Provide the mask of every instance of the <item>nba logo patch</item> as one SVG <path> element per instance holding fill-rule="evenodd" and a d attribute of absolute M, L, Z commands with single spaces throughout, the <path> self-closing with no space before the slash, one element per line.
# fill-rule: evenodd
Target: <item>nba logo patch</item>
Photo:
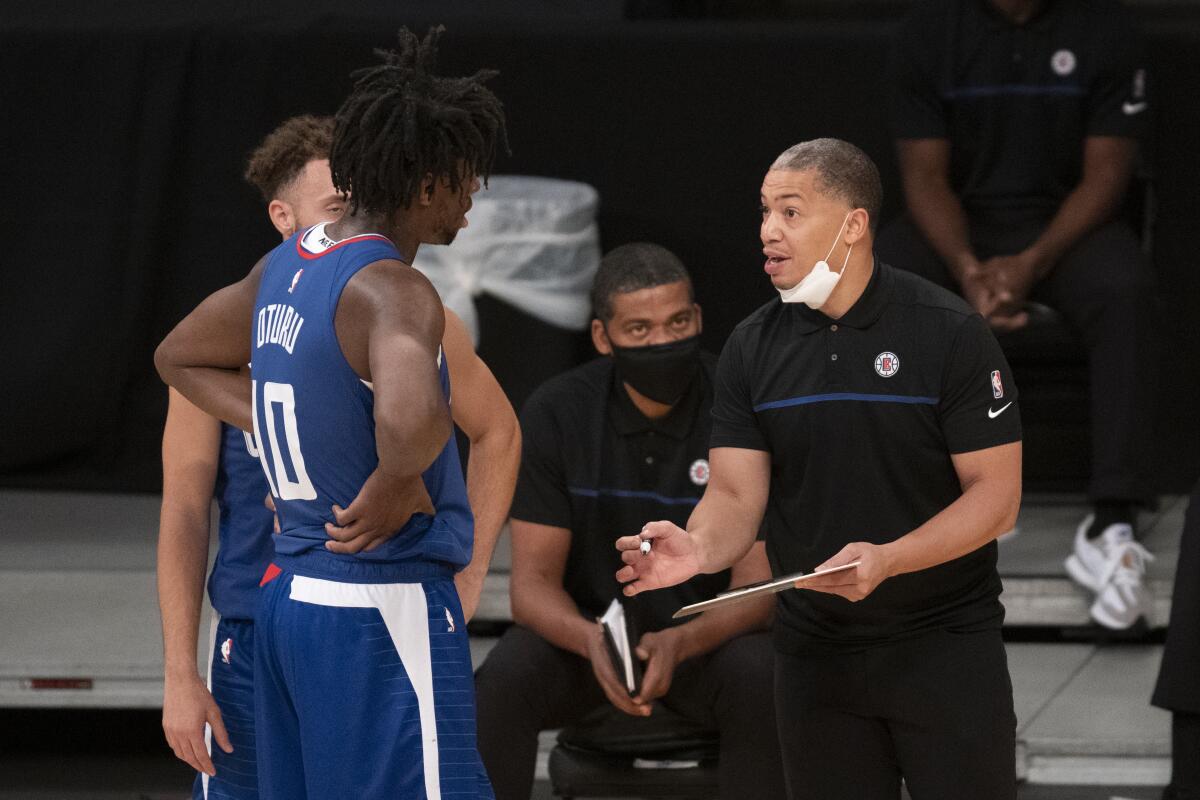
<path fill-rule="evenodd" d="M 448 626 L 447 633 L 454 633 L 456 630 L 456 626 L 453 617 L 449 608 L 444 607 L 445 616 Z"/>
<path fill-rule="evenodd" d="M 994 397 L 998 399 L 1003 397 L 1004 393 L 1001 378 L 1000 370 L 991 371 L 991 381 Z"/>
<path fill-rule="evenodd" d="M 300 269 L 294 275 L 287 293 L 293 293 L 294 290 L 298 282 L 301 277 L 304 270 Z"/>
<path fill-rule="evenodd" d="M 232 638 L 228 638 L 221 644 L 220 651 L 223 662 L 227 664 L 231 663 L 230 660 L 232 649 Z"/>
<path fill-rule="evenodd" d="M 898 357 L 892 352 L 886 351 L 881 353 L 876 357 L 874 365 L 875 371 L 882 377 L 890 377 L 898 372 L 900 365 Z"/>

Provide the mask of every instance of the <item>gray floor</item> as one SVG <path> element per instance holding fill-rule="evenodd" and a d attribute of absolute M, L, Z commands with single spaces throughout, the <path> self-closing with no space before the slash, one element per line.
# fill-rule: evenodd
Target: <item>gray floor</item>
<path fill-rule="evenodd" d="M 6 708 L 141 708 L 152 714 L 161 702 L 161 649 L 154 595 L 154 539 L 157 526 L 158 497 L 0 492 L 0 519 L 7 520 L 0 547 L 0 716 Z M 1073 643 L 1011 643 L 1008 649 L 1019 723 L 1018 765 L 1025 779 L 1021 800 L 1124 797 L 1136 800 L 1155 799 L 1169 772 L 1169 718 L 1146 703 L 1156 675 L 1160 647 L 1142 644 L 1098 644 L 1088 637 L 1087 596 L 1064 577 L 1061 565 L 1084 509 L 1075 497 L 1042 497 L 1027 498 L 1015 536 L 1002 544 L 1000 562 L 1009 625 L 1047 629 L 1070 626 L 1077 634 Z M 0 799 L 179 797 L 188 776 L 167 753 L 63 755 L 50 751 L 12 753 L 0 747 Z M 1167 497 L 1159 510 L 1142 518 L 1143 539 L 1157 557 L 1149 573 L 1156 599 L 1153 624 L 1166 623 L 1184 501 Z M 507 589 L 510 555 L 505 541 L 497 552 L 479 615 L 484 619 L 508 619 Z M 87 689 L 34 689 L 32 681 L 41 677 L 91 680 Z M 473 642 L 474 657 L 481 660 L 493 641 L 481 638 Z M 548 785 L 540 780 L 535 797 L 549 797 Z M 544 738 L 543 759 L 552 739 Z"/>

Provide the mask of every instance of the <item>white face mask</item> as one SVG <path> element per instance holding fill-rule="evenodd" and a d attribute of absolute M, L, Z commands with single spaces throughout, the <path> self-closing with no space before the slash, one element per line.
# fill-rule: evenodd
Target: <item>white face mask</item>
<path fill-rule="evenodd" d="M 841 271 L 834 273 L 830 270 L 827 260 L 831 255 L 848 222 L 849 214 L 847 214 L 837 235 L 826 257 L 816 263 L 812 269 L 800 282 L 790 289 L 778 289 L 783 303 L 793 303 L 802 302 L 812 309 L 818 309 L 822 307 L 834 290 L 848 263 L 853 243 L 848 250 Z"/>

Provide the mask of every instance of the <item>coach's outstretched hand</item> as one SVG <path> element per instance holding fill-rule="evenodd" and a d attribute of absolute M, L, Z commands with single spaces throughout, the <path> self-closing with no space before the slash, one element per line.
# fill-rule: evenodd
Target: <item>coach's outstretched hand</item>
<path fill-rule="evenodd" d="M 622 537 L 615 542 L 625 566 L 616 573 L 616 579 L 625 585 L 622 592 L 627 596 L 633 596 L 641 592 L 675 585 L 684 582 L 699 573 L 701 563 L 696 542 L 686 531 L 667 521 L 649 522 L 638 535 Z M 652 549 L 647 555 L 641 552 L 642 541 L 651 541 Z"/>
<path fill-rule="evenodd" d="M 337 553 L 355 553 L 372 550 L 396 534 L 415 513 L 435 514 L 435 508 L 420 476 L 398 479 L 387 475 L 377 468 L 369 477 L 349 507 L 344 509 L 336 505 L 332 507 L 335 523 L 326 523 L 325 530 L 332 540 L 325 545 L 329 551 Z"/>

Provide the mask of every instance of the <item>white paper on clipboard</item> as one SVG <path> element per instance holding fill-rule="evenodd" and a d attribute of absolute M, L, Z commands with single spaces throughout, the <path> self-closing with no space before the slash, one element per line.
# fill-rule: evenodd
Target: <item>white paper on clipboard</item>
<path fill-rule="evenodd" d="M 673 614 L 674 619 L 699 613 L 714 608 L 741 601 L 745 599 L 763 594 L 773 594 L 793 587 L 796 582 L 805 580 L 819 576 L 848 570 L 859 566 L 859 560 L 842 565 L 809 573 L 797 573 L 741 587 L 719 594 L 712 599 L 685 606 Z"/>

